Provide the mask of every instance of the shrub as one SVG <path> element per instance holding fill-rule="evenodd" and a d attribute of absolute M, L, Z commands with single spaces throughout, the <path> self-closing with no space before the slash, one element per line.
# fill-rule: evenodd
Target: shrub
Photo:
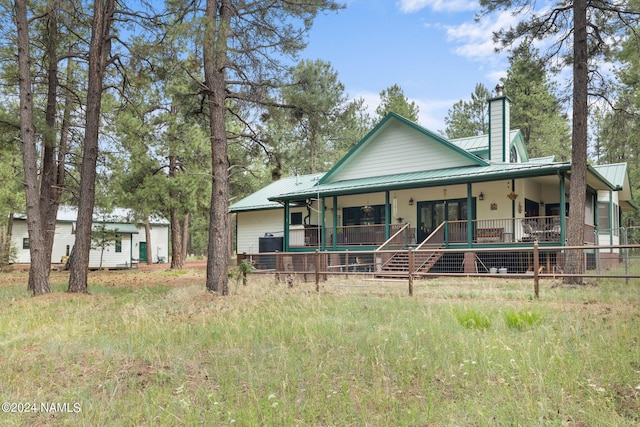
<path fill-rule="evenodd" d="M 228 277 L 234 281 L 237 287 L 238 283 L 242 280 L 243 285 L 247 286 L 247 274 L 252 273 L 255 269 L 249 260 L 243 259 L 240 264 L 233 269 L 228 272 Z"/>

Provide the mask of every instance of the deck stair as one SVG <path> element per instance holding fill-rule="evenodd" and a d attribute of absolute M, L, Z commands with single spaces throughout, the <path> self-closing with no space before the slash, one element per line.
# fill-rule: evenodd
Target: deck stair
<path fill-rule="evenodd" d="M 409 251 L 400 251 L 393 254 L 381 267 L 380 271 L 375 273 L 375 277 L 380 278 L 406 278 L 409 271 Z M 414 251 L 414 272 L 425 273 L 429 271 L 437 262 L 442 257 L 442 251 L 422 250 L 420 251 Z"/>
<path fill-rule="evenodd" d="M 439 249 L 443 248 L 444 236 L 444 223 L 441 223 L 438 227 L 417 246 L 413 252 L 414 262 L 414 273 L 427 273 L 438 261 L 442 257 L 442 253 Z M 400 233 L 396 234 L 376 250 L 382 253 L 383 249 L 389 249 L 394 246 L 397 248 L 387 260 L 373 276 L 380 278 L 406 278 L 409 272 L 409 252 L 407 244 L 401 245 L 393 245 Z"/>

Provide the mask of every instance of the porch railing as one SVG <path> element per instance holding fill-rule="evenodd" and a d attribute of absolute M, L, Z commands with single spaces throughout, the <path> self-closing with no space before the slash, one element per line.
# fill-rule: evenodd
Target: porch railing
<path fill-rule="evenodd" d="M 493 219 L 472 220 L 472 242 L 476 244 L 521 243 L 531 243 L 535 241 L 542 243 L 561 243 L 560 216 L 539 216 L 537 217 Z M 446 227 L 446 243 L 466 243 L 468 239 L 468 221 L 449 221 Z M 595 244 L 595 225 L 585 224 L 583 240 L 584 244 Z"/>
<path fill-rule="evenodd" d="M 338 227 L 335 244 L 340 247 L 347 246 L 377 246 L 381 245 L 387 240 L 385 236 L 385 224 L 374 224 L 372 225 L 359 225 Z M 327 241 L 326 246 L 333 246 L 333 229 L 328 228 L 326 233 Z M 390 235 L 397 233 L 405 224 L 389 224 Z"/>
<path fill-rule="evenodd" d="M 373 224 L 371 225 L 364 225 L 342 226 L 336 228 L 336 232 L 334 237 L 334 229 L 331 227 L 322 228 L 315 225 L 308 225 L 303 228 L 290 229 L 289 245 L 293 248 L 306 247 L 321 247 L 322 242 L 318 239 L 323 236 L 326 247 L 330 248 L 334 246 L 340 247 L 351 246 L 378 246 L 383 244 L 387 240 L 385 237 L 385 224 Z M 407 224 L 389 224 L 390 235 L 394 235 Z"/>
<path fill-rule="evenodd" d="M 534 241 L 556 243 L 560 242 L 561 231 L 560 226 L 560 218 L 556 216 L 541 216 L 537 217 L 492 219 L 473 220 L 471 224 L 471 233 L 472 243 L 479 244 L 514 243 L 530 243 Z M 446 238 L 448 243 L 468 243 L 468 221 L 450 221 L 446 228 Z"/>
<path fill-rule="evenodd" d="M 335 230 L 331 227 L 322 228 L 314 225 L 308 225 L 303 228 L 291 229 L 289 244 L 291 248 L 320 248 L 324 238 L 324 246 L 329 249 L 333 247 L 375 246 L 383 245 L 386 241 L 389 246 L 384 249 L 398 249 L 414 242 L 415 236 L 415 229 L 406 224 L 390 224 L 389 228 L 391 239 L 385 239 L 385 224 L 380 224 L 366 225 L 340 226 Z M 485 245 L 512 243 L 512 244 L 525 243 L 530 244 L 535 241 L 553 244 L 561 243 L 560 216 L 539 216 L 537 217 L 490 219 L 478 219 L 471 222 L 471 238 L 473 244 Z M 464 244 L 468 242 L 468 234 L 469 223 L 465 220 L 444 222 L 437 233 L 433 232 L 429 243 Z M 585 224 L 583 244 L 596 244 L 596 230 L 593 225 Z"/>

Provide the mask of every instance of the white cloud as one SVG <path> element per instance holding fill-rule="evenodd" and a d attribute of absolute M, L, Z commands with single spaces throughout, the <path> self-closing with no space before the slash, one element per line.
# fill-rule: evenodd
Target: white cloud
<path fill-rule="evenodd" d="M 379 93 L 375 93 L 368 91 L 360 91 L 353 94 L 355 95 L 349 98 L 354 99 L 358 99 L 362 98 L 364 101 L 364 105 L 367 112 L 372 118 L 376 115 L 375 110 L 380 103 L 380 98 Z"/>
<path fill-rule="evenodd" d="M 433 99 L 425 100 L 411 99 L 419 106 L 419 124 L 431 131 L 438 133 L 445 130 L 446 126 L 444 119 L 452 105 L 458 100 L 446 99 Z"/>
<path fill-rule="evenodd" d="M 501 70 L 495 70 L 488 73 L 487 74 L 487 78 L 492 82 L 499 82 L 501 78 L 506 78 L 507 74 L 507 69 L 503 69 Z M 492 90 L 492 87 L 488 89 Z"/>
<path fill-rule="evenodd" d="M 473 0 L 398 0 L 396 4 L 402 13 L 411 13 L 419 11 L 425 8 L 429 8 L 435 11 L 455 11 L 453 12 L 476 10 L 478 7 L 478 2 Z"/>
<path fill-rule="evenodd" d="M 507 29 L 517 24 L 520 19 L 507 11 L 502 12 L 483 17 L 479 22 L 467 22 L 457 26 L 447 26 L 446 30 L 449 41 L 461 44 L 454 51 L 459 55 L 473 60 L 484 59 L 495 56 L 495 48 L 498 47 L 492 40 L 493 33 L 502 29 Z"/>

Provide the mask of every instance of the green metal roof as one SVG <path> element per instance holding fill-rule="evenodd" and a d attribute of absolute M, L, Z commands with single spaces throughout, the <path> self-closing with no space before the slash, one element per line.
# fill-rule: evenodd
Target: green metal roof
<path fill-rule="evenodd" d="M 611 183 L 617 191 L 620 191 L 620 198 L 623 200 L 632 200 L 631 187 L 627 171 L 627 163 L 617 163 L 615 164 L 596 165 L 592 167 L 603 177 Z"/>
<path fill-rule="evenodd" d="M 461 138 L 451 139 L 451 142 L 457 145 L 461 148 L 470 152 L 476 154 L 488 151 L 488 135 L 480 135 L 478 136 L 467 137 Z"/>
<path fill-rule="evenodd" d="M 545 163 L 551 163 L 556 161 L 555 158 L 555 156 L 545 156 L 547 157 L 530 158 L 529 160 L 530 162 Z"/>
<path fill-rule="evenodd" d="M 299 192 L 309 192 L 313 193 L 312 188 L 317 188 L 318 181 L 323 175 L 323 173 L 306 175 L 286 177 L 273 182 L 252 194 L 231 205 L 229 209 L 230 212 L 234 212 L 280 208 L 283 206 L 277 201 L 277 195 Z M 270 199 L 275 198 L 275 200 Z"/>
<path fill-rule="evenodd" d="M 596 170 L 605 178 L 615 186 L 620 188 L 625 186 L 625 180 L 627 167 L 627 163 L 619 163 L 617 164 L 596 165 L 592 167 Z"/>
<path fill-rule="evenodd" d="M 509 179 L 549 176 L 557 176 L 561 173 L 565 173 L 570 177 L 571 166 L 570 162 L 554 162 L 552 157 L 545 157 L 529 161 L 521 132 L 516 130 L 510 132 L 511 144 L 516 146 L 523 161 L 519 163 L 492 163 L 477 157 L 474 151 L 488 150 L 488 135 L 448 141 L 444 138 L 396 114 L 390 113 L 326 174 L 318 174 L 289 177 L 276 181 L 234 204 L 230 208 L 230 212 L 237 212 L 281 208 L 281 202 L 297 202 L 316 197 L 326 197 L 414 188 L 481 182 Z M 330 175 L 339 170 L 347 158 L 354 155 L 365 146 L 368 141 L 376 136 L 390 121 L 398 121 L 427 136 L 429 141 L 441 144 L 473 161 L 471 165 L 358 178 L 332 181 Z M 626 171 L 626 164 L 587 167 L 587 182 L 590 187 L 597 190 L 607 190 L 622 191 L 621 195 L 624 200 L 631 200 L 630 193 Z"/>
<path fill-rule="evenodd" d="M 470 166 L 437 170 L 432 170 L 341 181 L 314 186 L 304 189 L 270 197 L 271 201 L 297 200 L 319 196 L 324 197 L 336 195 L 355 194 L 389 190 L 396 190 L 405 188 L 428 187 L 473 182 L 483 182 L 504 179 L 554 175 L 562 171 L 570 171 L 570 163 L 554 163 L 550 164 L 534 163 L 515 163 L 513 164 L 493 164 L 486 166 Z"/>
<path fill-rule="evenodd" d="M 92 225 L 92 230 L 95 231 L 104 224 L 105 230 L 106 231 L 122 234 L 137 234 L 139 233 L 136 225 L 128 223 L 108 223 L 94 222 Z"/>
<path fill-rule="evenodd" d="M 489 135 L 487 134 L 476 136 L 452 139 L 449 141 L 453 144 L 475 155 L 485 157 L 483 156 L 488 156 L 489 148 Z M 524 160 L 528 160 L 528 156 L 520 130 L 511 130 L 509 135 L 510 141 L 510 146 L 517 145 L 520 155 L 523 156 Z"/>

